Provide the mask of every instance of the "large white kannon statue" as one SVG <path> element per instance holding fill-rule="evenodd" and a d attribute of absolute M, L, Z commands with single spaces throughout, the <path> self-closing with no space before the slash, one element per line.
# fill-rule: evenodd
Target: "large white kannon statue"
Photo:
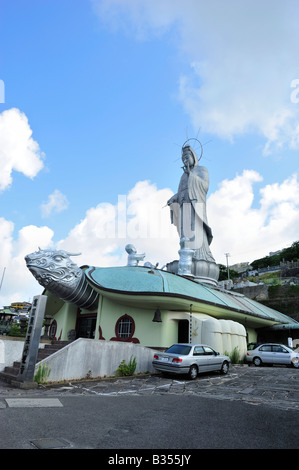
<path fill-rule="evenodd" d="M 171 222 L 176 226 L 180 239 L 179 261 L 174 261 L 167 265 L 167 270 L 182 275 L 189 276 L 198 281 L 216 285 L 219 277 L 219 268 L 211 252 L 210 247 L 213 238 L 211 229 L 208 224 L 206 209 L 206 197 L 209 186 L 209 177 L 208 170 L 204 167 L 199 165 L 199 160 L 193 148 L 186 142 L 182 148 L 183 174 L 179 183 L 178 192 L 166 203 L 170 206 L 171 218 Z"/>

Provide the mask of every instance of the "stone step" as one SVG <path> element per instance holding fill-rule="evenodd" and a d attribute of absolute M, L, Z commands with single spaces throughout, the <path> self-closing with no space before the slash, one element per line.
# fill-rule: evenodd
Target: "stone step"
<path fill-rule="evenodd" d="M 16 375 L 15 373 L 11 374 L 3 371 L 4 372 L 0 372 L 0 380 L 4 381 L 8 383 L 11 383 L 16 380 Z"/>
<path fill-rule="evenodd" d="M 56 352 L 62 348 L 52 348 L 50 349 L 40 349 L 38 350 L 37 361 L 35 362 L 39 362 L 44 359 Z"/>
<path fill-rule="evenodd" d="M 18 366 L 14 367 L 12 366 L 9 366 L 5 367 L 5 373 L 7 373 L 7 374 L 16 376 L 17 375 L 19 371 L 19 367 Z"/>
<path fill-rule="evenodd" d="M 46 344 L 44 348 L 39 348 L 37 358 L 37 363 L 61 349 L 71 342 L 69 341 L 54 341 L 50 344 Z M 15 380 L 19 372 L 20 365 L 20 361 L 15 361 L 12 366 L 6 366 L 4 371 L 0 372 L 0 379 L 10 383 Z"/>

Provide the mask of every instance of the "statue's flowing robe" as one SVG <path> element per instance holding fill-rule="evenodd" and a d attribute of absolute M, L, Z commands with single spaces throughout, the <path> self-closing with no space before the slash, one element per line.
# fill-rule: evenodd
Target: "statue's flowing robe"
<path fill-rule="evenodd" d="M 197 163 L 189 173 L 184 172 L 182 176 L 180 182 L 177 195 L 175 197 L 175 202 L 171 205 L 172 217 L 172 223 L 176 226 L 181 239 L 187 237 L 191 242 L 190 247 L 195 250 L 193 258 L 198 260 L 203 259 L 208 261 L 215 262 L 209 247 L 213 238 L 211 229 L 208 223 L 206 211 L 206 196 L 209 186 L 209 178 L 208 171 L 205 167 L 199 166 Z"/>

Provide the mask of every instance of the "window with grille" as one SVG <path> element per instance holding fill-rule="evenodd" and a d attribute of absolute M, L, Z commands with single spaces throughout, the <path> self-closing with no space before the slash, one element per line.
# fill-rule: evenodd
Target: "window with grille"
<path fill-rule="evenodd" d="M 121 338 L 128 338 L 132 336 L 133 325 L 133 321 L 130 317 L 126 315 L 126 316 L 120 318 L 118 322 L 117 331 L 118 336 Z"/>
<path fill-rule="evenodd" d="M 120 341 L 127 342 L 140 343 L 139 339 L 133 337 L 135 332 L 135 324 L 134 319 L 130 316 L 126 314 L 120 317 L 119 317 L 115 325 L 115 337 L 111 338 L 110 337 L 110 341 Z"/>
<path fill-rule="evenodd" d="M 56 334 L 57 328 L 57 323 L 55 319 L 51 322 L 49 334 L 50 338 L 54 338 Z"/>

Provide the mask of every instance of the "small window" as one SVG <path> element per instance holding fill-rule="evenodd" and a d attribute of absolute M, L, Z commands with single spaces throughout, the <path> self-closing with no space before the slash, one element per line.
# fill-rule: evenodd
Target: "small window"
<path fill-rule="evenodd" d="M 49 334 L 50 338 L 54 338 L 56 334 L 57 328 L 57 323 L 55 319 L 51 322 Z"/>
<path fill-rule="evenodd" d="M 257 343 L 249 343 L 247 347 L 248 352 L 250 350 L 254 350 L 258 345 Z"/>
<path fill-rule="evenodd" d="M 286 353 L 288 353 L 288 351 L 281 346 L 277 345 L 273 345 L 272 348 L 273 352 Z"/>
<path fill-rule="evenodd" d="M 115 333 L 116 337 L 110 338 L 110 341 L 120 341 L 137 343 L 141 342 L 137 338 L 133 338 L 133 337 L 135 330 L 135 323 L 132 317 L 126 314 L 125 314 L 118 319 L 115 326 Z"/>
<path fill-rule="evenodd" d="M 203 355 L 205 354 L 204 350 L 202 346 L 197 346 L 199 347 L 195 347 L 194 350 L 193 355 L 196 356 Z"/>
<path fill-rule="evenodd" d="M 213 349 L 212 351 L 212 349 L 208 347 L 204 347 L 205 353 L 205 355 L 214 355 L 215 353 Z"/>
<path fill-rule="evenodd" d="M 119 340 L 125 340 L 132 337 L 134 333 L 135 329 L 135 324 L 133 318 L 128 315 L 123 315 L 125 316 L 120 317 L 117 322 L 116 324 L 115 331 L 116 335 Z"/>
<path fill-rule="evenodd" d="M 169 353 L 183 355 L 187 355 L 189 354 L 191 350 L 191 346 L 188 346 L 179 344 L 175 344 L 173 345 L 164 352 Z"/>
<path fill-rule="evenodd" d="M 271 352 L 271 345 L 264 345 L 260 347 L 259 350 L 263 352 Z"/>
<path fill-rule="evenodd" d="M 121 338 L 127 338 L 131 336 L 132 332 L 132 321 L 130 317 L 129 316 L 125 316 L 121 318 L 118 323 L 118 336 Z"/>

